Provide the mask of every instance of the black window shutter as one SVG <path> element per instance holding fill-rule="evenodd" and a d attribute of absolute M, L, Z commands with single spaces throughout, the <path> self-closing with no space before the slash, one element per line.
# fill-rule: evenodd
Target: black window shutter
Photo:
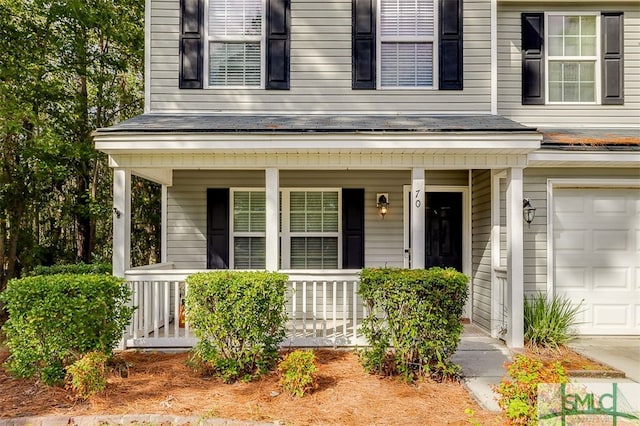
<path fill-rule="evenodd" d="M 545 103 L 544 77 L 544 13 L 522 13 L 521 18 L 522 70 L 522 105 L 541 105 Z"/>
<path fill-rule="evenodd" d="M 207 269 L 229 269 L 229 188 L 209 188 L 207 191 Z"/>
<path fill-rule="evenodd" d="M 601 17 L 602 45 L 602 104 L 612 104 L 617 105 L 624 104 L 624 80 L 623 43 L 623 12 L 603 12 Z"/>
<path fill-rule="evenodd" d="M 204 0 L 180 0 L 180 10 L 181 14 L 180 25 L 179 56 L 179 88 L 184 89 L 199 89 L 203 88 L 203 56 L 204 42 L 203 38 L 204 28 Z"/>
<path fill-rule="evenodd" d="M 352 0 L 352 89 L 376 89 L 376 12 L 375 8 L 376 0 Z"/>
<path fill-rule="evenodd" d="M 343 269 L 360 269 L 364 267 L 364 189 L 342 189 L 342 229 Z"/>
<path fill-rule="evenodd" d="M 265 88 L 285 90 L 289 89 L 290 72 L 290 0 L 267 0 L 266 27 L 266 69 Z"/>
<path fill-rule="evenodd" d="M 439 23 L 439 90 L 463 90 L 463 0 L 440 0 Z"/>

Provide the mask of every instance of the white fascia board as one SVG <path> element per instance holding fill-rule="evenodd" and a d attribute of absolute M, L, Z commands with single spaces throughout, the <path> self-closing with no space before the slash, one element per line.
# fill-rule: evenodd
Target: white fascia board
<path fill-rule="evenodd" d="M 95 135 L 95 148 L 108 154 L 125 153 L 228 152 L 362 152 L 395 151 L 400 152 L 433 150 L 451 152 L 467 152 L 471 150 L 516 153 L 527 153 L 540 148 L 542 134 L 527 132 L 472 133 L 438 132 L 421 133 L 415 132 L 357 132 L 353 133 L 325 134 L 289 133 L 268 134 L 254 133 L 229 134 L 225 133 L 118 133 Z"/>
<path fill-rule="evenodd" d="M 542 150 L 528 154 L 528 163 L 529 167 L 543 167 L 552 166 L 575 167 L 598 166 L 633 167 L 640 167 L 640 152 L 600 152 L 584 152 L 562 151 L 543 151 Z"/>

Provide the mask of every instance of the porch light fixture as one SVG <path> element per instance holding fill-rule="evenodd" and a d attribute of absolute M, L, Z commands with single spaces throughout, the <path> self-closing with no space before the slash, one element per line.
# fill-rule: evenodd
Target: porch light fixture
<path fill-rule="evenodd" d="M 115 206 L 113 209 L 113 212 L 116 217 L 116 218 L 120 218 L 121 214 L 120 210 L 118 210 Z"/>
<path fill-rule="evenodd" d="M 524 221 L 528 224 L 529 228 L 531 223 L 535 217 L 536 208 L 534 208 L 531 204 L 530 199 L 524 197 L 523 202 L 523 217 Z"/>
<path fill-rule="evenodd" d="M 377 193 L 376 197 L 377 201 L 377 207 L 379 211 L 379 214 L 382 216 L 383 220 L 385 216 L 388 212 L 389 201 L 389 197 L 388 193 Z"/>

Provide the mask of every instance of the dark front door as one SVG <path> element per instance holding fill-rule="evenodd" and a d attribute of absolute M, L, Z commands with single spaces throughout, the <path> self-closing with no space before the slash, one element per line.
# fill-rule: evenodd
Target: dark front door
<path fill-rule="evenodd" d="M 462 272 L 462 192 L 428 192 L 426 202 L 426 213 L 425 268 L 436 266 L 445 267 L 452 267 Z"/>

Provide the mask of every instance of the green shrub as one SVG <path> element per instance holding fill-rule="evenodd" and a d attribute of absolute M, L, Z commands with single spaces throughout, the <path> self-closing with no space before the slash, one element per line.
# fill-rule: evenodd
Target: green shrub
<path fill-rule="evenodd" d="M 572 305 L 570 300 L 555 295 L 550 301 L 545 294 L 541 293 L 531 298 L 525 298 L 524 309 L 524 321 L 525 333 L 524 338 L 530 345 L 551 348 L 555 348 L 566 343 L 572 338 L 571 329 L 576 323 L 576 318 L 581 310 L 581 302 L 578 306 Z"/>
<path fill-rule="evenodd" d="M 6 337 L 6 344 L 11 353 L 6 363 L 7 370 L 15 377 L 26 378 L 36 376 L 47 384 L 59 383 L 65 378 L 65 368 L 90 351 L 99 351 L 110 354 L 114 346 L 122 337 L 123 330 L 130 321 L 134 308 L 127 306 L 131 292 L 122 280 L 112 276 L 87 274 L 77 275 L 63 274 L 59 275 L 38 276 L 12 280 L 8 284 L 7 288 L 0 296 L 9 314 L 9 318 L 3 327 Z"/>
<path fill-rule="evenodd" d="M 504 414 L 509 424 L 518 425 L 537 425 L 537 410 L 538 384 L 547 383 L 568 383 L 568 378 L 564 369 L 560 363 L 556 362 L 551 366 L 545 367 L 541 361 L 521 355 L 516 355 L 512 363 L 507 365 L 507 374 L 495 389 L 499 396 L 498 403 Z"/>
<path fill-rule="evenodd" d="M 308 392 L 312 391 L 316 386 L 316 377 L 317 371 L 316 358 L 313 351 L 296 350 L 286 355 L 284 359 L 278 364 L 278 369 L 281 374 L 280 384 L 287 393 L 293 396 L 302 397 Z"/>
<path fill-rule="evenodd" d="M 384 375 L 399 374 L 409 383 L 419 376 L 429 375 L 437 380 L 459 374 L 459 367 L 450 362 L 450 358 L 456 350 L 463 327 L 460 321 L 467 296 L 468 277 L 451 268 L 432 268 L 428 270 L 415 270 L 388 268 L 381 269 L 369 268 L 361 271 L 361 285 L 359 293 L 368 309 L 368 315 L 363 322 L 362 331 L 371 346 L 363 350 L 361 356 L 364 367 L 369 371 Z"/>
<path fill-rule="evenodd" d="M 271 370 L 277 361 L 279 343 L 284 339 L 286 318 L 285 309 L 285 293 L 288 276 L 279 273 L 261 272 L 215 271 L 216 272 L 198 273 L 187 277 L 188 290 L 185 300 L 186 319 L 199 340 L 193 350 L 191 366 L 199 364 L 204 370 L 209 370 L 227 382 L 239 380 L 250 380 Z"/>
<path fill-rule="evenodd" d="M 112 274 L 112 264 L 99 263 L 91 264 L 80 263 L 78 264 L 59 264 L 48 266 L 37 266 L 30 272 L 30 276 L 46 275 L 69 274 Z"/>
<path fill-rule="evenodd" d="M 101 392 L 105 389 L 107 382 L 107 363 L 109 359 L 109 355 L 97 351 L 93 351 L 86 354 L 67 368 L 67 379 L 71 388 L 77 396 L 83 399 L 87 399 L 92 395 Z"/>

